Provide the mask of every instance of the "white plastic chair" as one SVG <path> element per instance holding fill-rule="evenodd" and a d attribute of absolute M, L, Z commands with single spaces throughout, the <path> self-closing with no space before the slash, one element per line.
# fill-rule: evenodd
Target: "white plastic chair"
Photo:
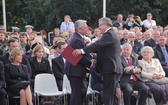
<path fill-rule="evenodd" d="M 70 94 L 71 94 L 71 90 L 70 83 L 68 79 L 66 74 L 64 74 L 63 79 L 63 90 L 62 88 L 64 95 L 64 105 L 67 105 L 68 104 L 67 95 Z"/>
<path fill-rule="evenodd" d="M 63 96 L 63 92 L 58 90 L 58 89 L 54 75 L 45 73 L 43 74 L 39 74 L 35 76 L 34 90 L 35 96 L 36 98 L 37 96 L 38 105 L 39 105 L 39 96 Z M 35 104 L 37 103 L 35 98 Z"/>

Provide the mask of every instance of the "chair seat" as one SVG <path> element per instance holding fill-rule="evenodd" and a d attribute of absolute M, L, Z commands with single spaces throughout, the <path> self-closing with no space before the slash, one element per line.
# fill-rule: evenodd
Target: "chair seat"
<path fill-rule="evenodd" d="M 55 92 L 57 93 L 51 92 L 40 92 L 42 93 L 37 93 L 38 95 L 43 96 L 54 96 L 63 95 L 63 92 Z"/>

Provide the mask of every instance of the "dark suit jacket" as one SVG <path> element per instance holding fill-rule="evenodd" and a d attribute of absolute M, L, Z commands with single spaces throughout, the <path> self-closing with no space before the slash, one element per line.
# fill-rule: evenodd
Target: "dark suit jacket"
<path fill-rule="evenodd" d="M 4 66 L 2 62 L 0 60 L 0 69 L 1 67 L 0 72 L 0 89 L 3 88 L 5 88 L 5 79 L 4 70 Z"/>
<path fill-rule="evenodd" d="M 153 50 L 156 46 L 157 45 L 153 39 L 152 38 L 148 40 L 147 39 L 144 43 L 144 46 L 149 46 L 153 48 Z"/>
<path fill-rule="evenodd" d="M 96 50 L 97 54 L 97 64 L 96 69 L 101 71 L 98 71 L 103 75 L 111 73 L 122 73 L 122 70 L 120 69 L 121 65 L 120 54 L 120 41 L 117 35 L 112 28 L 110 29 L 106 32 L 103 34 L 102 38 L 94 43 L 92 43 L 92 44 L 88 46 L 83 49 L 85 53 L 95 52 Z"/>
<path fill-rule="evenodd" d="M 156 46 L 154 50 L 155 53 L 154 57 L 158 59 L 159 59 L 160 62 L 162 66 L 166 66 L 166 64 L 167 64 L 165 60 L 164 55 L 161 48 L 159 44 L 157 45 Z M 168 53 L 168 45 L 165 46 L 165 47 Z"/>
<path fill-rule="evenodd" d="M 50 65 L 48 59 L 44 58 L 43 57 L 40 65 L 39 63 L 35 57 L 31 57 L 33 58 L 30 60 L 30 63 L 32 71 L 32 77 L 30 78 L 34 79 L 37 74 L 44 73 L 51 73 L 51 70 Z"/>
<path fill-rule="evenodd" d="M 140 52 L 142 47 L 144 46 L 140 43 L 142 42 L 138 42 L 136 39 L 134 42 L 133 51 L 133 53 L 135 53 L 139 55 L 142 54 Z"/>
<path fill-rule="evenodd" d="M 128 66 L 127 62 L 124 57 L 125 56 L 121 56 L 122 65 L 123 69 L 123 73 L 121 79 L 121 85 L 124 84 L 124 83 L 129 81 L 130 80 L 130 76 L 133 74 L 137 75 L 135 76 L 138 77 L 139 81 L 140 79 L 140 74 L 135 74 L 132 68 L 132 71 L 131 69 L 129 73 L 125 73 L 124 70 L 124 68 Z M 138 59 L 134 58 L 136 57 L 130 56 L 130 62 L 132 66 L 136 67 L 141 68 L 138 63 Z"/>
<path fill-rule="evenodd" d="M 21 56 L 23 57 L 22 60 L 22 64 L 26 65 L 28 69 L 29 76 L 31 77 L 32 73 L 32 69 L 31 69 L 29 60 L 27 56 L 25 55 Z M 4 65 L 11 63 L 9 59 L 9 55 L 10 57 L 9 52 L 6 53 L 6 54 L 0 57 L 0 61 L 2 61 Z"/>
<path fill-rule="evenodd" d="M 27 68 L 27 66 L 23 64 L 21 64 L 18 66 L 12 65 L 10 62 L 8 65 L 7 63 L 4 67 L 5 71 L 5 77 L 7 85 L 7 87 L 9 87 L 19 82 L 25 81 L 29 81 L 29 76 Z M 16 87 L 18 86 L 13 86 Z M 14 91 L 16 91 L 15 89 Z"/>
<path fill-rule="evenodd" d="M 126 41 L 123 37 L 121 40 L 120 38 L 120 44 L 123 45 L 125 43 L 127 43 L 127 39 Z"/>
<path fill-rule="evenodd" d="M 91 67 L 90 69 L 91 79 L 91 86 L 96 85 L 98 83 L 99 84 L 103 84 L 102 77 L 100 73 L 98 73 L 98 72 L 95 68 Z M 97 88 L 99 88 L 98 86 Z"/>
<path fill-rule="evenodd" d="M 52 70 L 54 75 L 57 80 L 63 80 L 64 70 L 64 62 L 62 56 L 59 56 L 53 59 L 52 60 Z"/>
<path fill-rule="evenodd" d="M 114 20 L 113 27 L 115 27 L 119 28 L 120 26 L 119 22 L 116 20 L 115 22 Z M 122 25 L 124 25 L 124 23 L 126 22 L 122 21 Z"/>
<path fill-rule="evenodd" d="M 90 55 L 87 54 L 83 55 L 83 56 L 81 60 L 80 60 L 76 66 L 71 65 L 68 61 L 66 61 L 65 68 L 65 75 L 66 73 L 69 77 L 70 76 L 85 77 L 86 73 L 86 67 L 90 67 L 91 63 L 90 61 L 91 57 L 89 60 L 89 56 Z M 77 49 L 81 49 L 85 47 L 85 44 L 83 38 L 76 32 L 75 32 L 68 42 L 68 46 L 69 44 L 72 48 Z"/>

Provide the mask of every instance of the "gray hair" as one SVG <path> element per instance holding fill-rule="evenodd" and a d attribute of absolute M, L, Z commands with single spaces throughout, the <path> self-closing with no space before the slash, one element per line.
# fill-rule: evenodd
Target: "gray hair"
<path fill-rule="evenodd" d="M 112 26 L 112 22 L 110 18 L 107 17 L 101 18 L 98 20 L 102 22 L 102 24 L 106 24 L 111 27 Z"/>
<path fill-rule="evenodd" d="M 124 43 L 121 48 L 122 48 L 123 51 L 124 48 L 128 48 L 132 50 L 132 46 L 128 43 Z"/>
<path fill-rule="evenodd" d="M 80 19 L 76 21 L 75 24 L 75 30 L 79 29 L 83 27 L 83 24 L 87 22 L 88 21 Z"/>
<path fill-rule="evenodd" d="M 154 56 L 154 52 L 152 48 L 153 47 L 148 46 L 144 46 L 141 50 L 141 54 L 143 57 L 143 52 L 146 51 L 150 51 L 152 54 L 152 58 Z"/>
<path fill-rule="evenodd" d="M 135 36 L 136 35 L 135 32 L 131 31 L 129 31 L 129 35 L 134 35 Z"/>

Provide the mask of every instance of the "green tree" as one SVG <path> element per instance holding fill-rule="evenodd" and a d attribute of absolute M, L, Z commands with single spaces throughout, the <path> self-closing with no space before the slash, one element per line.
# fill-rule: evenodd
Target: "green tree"
<path fill-rule="evenodd" d="M 6 0 L 7 23 L 7 24 L 9 32 L 11 30 L 11 26 L 17 26 L 21 28 L 21 31 L 25 31 L 24 27 L 26 24 L 30 24 L 34 26 L 36 31 L 39 31 L 40 29 L 44 29 L 47 31 L 51 31 L 56 27 L 60 27 L 60 25 L 63 20 L 64 15 L 70 15 L 72 19 L 73 23 L 74 22 L 78 19 L 84 19 L 88 21 L 89 26 L 93 27 L 93 28 L 97 27 L 97 22 L 100 17 L 102 17 L 102 10 L 103 0 Z M 150 11 L 153 15 L 153 19 L 157 21 L 157 25 L 165 26 L 168 19 L 168 13 L 164 11 L 167 10 L 167 5 L 168 1 L 166 0 L 127 0 L 129 1 L 121 0 L 106 0 L 107 2 L 107 17 L 109 17 L 113 20 L 116 20 L 116 16 L 120 13 L 123 14 L 125 20 L 129 13 L 130 14 L 138 15 L 140 16 L 142 20 L 146 19 L 146 13 Z M 1 12 L 0 17 L 0 24 L 4 23 L 3 22 L 2 16 L 3 14 Z M 1 6 L 0 11 L 2 11 L 2 3 L 0 2 Z"/>

